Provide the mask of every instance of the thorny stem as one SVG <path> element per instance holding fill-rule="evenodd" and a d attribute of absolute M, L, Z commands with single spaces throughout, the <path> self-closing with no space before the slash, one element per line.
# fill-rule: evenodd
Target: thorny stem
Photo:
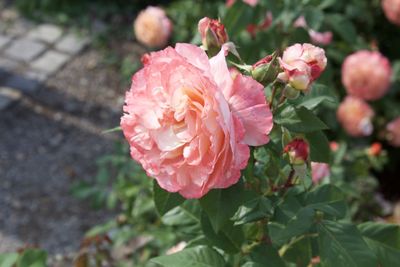
<path fill-rule="evenodd" d="M 277 90 L 277 86 L 273 86 L 271 97 L 269 105 L 269 107 L 272 111 L 273 103 Z"/>

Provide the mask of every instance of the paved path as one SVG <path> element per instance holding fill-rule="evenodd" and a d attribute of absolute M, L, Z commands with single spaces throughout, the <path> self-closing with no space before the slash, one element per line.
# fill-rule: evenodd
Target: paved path
<path fill-rule="evenodd" d="M 115 141 L 122 139 L 117 135 L 102 135 L 101 131 L 118 125 L 124 89 L 119 84 L 119 73 L 101 64 L 101 55 L 90 47 L 90 40 L 54 25 L 45 24 L 37 25 L 18 17 L 11 23 L 0 21 L 0 222 L 0 252 L 13 251 L 24 244 L 37 244 L 52 254 L 60 253 L 64 254 L 77 251 L 81 239 L 85 232 L 94 225 L 108 220 L 111 215 L 104 210 L 94 212 L 87 204 L 72 197 L 69 190 L 72 183 L 84 179 L 89 180 L 94 177 L 96 170 L 95 160 L 103 155 L 112 153 Z"/>
<path fill-rule="evenodd" d="M 3 110 L 19 99 L 20 95 L 18 91 L 24 94 L 34 94 L 41 84 L 58 71 L 68 62 L 75 57 L 90 43 L 88 38 L 73 32 L 64 30 L 56 25 L 48 24 L 42 24 L 36 25 L 22 18 L 19 18 L 11 22 L 2 22 L 0 28 L 0 110 Z"/>

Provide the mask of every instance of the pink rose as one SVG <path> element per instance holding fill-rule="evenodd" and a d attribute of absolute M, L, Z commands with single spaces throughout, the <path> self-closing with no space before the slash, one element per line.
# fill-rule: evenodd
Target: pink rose
<path fill-rule="evenodd" d="M 152 47 L 162 47 L 166 45 L 171 34 L 172 30 L 172 24 L 166 15 L 164 10 L 158 7 L 148 6 L 145 10 L 141 11 L 137 17 L 134 22 L 134 29 L 135 35 L 137 40 L 147 46 Z"/>
<path fill-rule="evenodd" d="M 380 54 L 379 52 L 373 51 L 362 50 L 348 56 L 345 60 L 342 66 L 342 82 L 348 93 L 349 94 L 367 100 L 377 100 L 384 96 L 388 90 L 390 83 L 391 73 L 392 73 L 390 64 L 387 58 Z"/>
<path fill-rule="evenodd" d="M 243 0 L 243 2 L 253 7 L 257 5 L 258 1 L 259 0 Z M 237 0 L 226 0 L 226 5 L 227 7 L 231 7 L 236 1 Z"/>
<path fill-rule="evenodd" d="M 308 90 L 312 82 L 318 78 L 326 67 L 327 61 L 324 50 L 311 44 L 306 43 L 304 44 L 296 44 L 287 48 L 284 52 L 282 58 L 279 58 L 280 64 L 284 72 L 280 73 L 278 77 L 281 81 L 288 82 L 294 89 L 301 90 Z"/>
<path fill-rule="evenodd" d="M 390 143 L 394 146 L 396 147 L 400 147 L 400 117 L 397 118 L 389 123 L 386 127 L 387 132 L 387 138 Z"/>
<path fill-rule="evenodd" d="M 186 198 L 200 198 L 213 188 L 226 188 L 237 182 L 240 177 L 240 171 L 246 167 L 249 156 L 249 146 L 263 145 L 269 141 L 268 134 L 273 127 L 272 115 L 264 96 L 263 86 L 250 77 L 239 74 L 233 79 L 227 67 L 223 48 L 215 57 L 209 59 L 203 50 L 191 44 L 177 44 L 175 48 L 168 47 L 162 51 L 150 53 L 144 68 L 134 74 L 130 91 L 126 95 L 124 113 L 121 119 L 121 126 L 131 149 L 131 156 L 143 166 L 149 176 L 155 177 L 160 186 L 169 192 L 178 192 Z"/>
<path fill-rule="evenodd" d="M 218 48 L 219 49 L 222 45 L 228 41 L 228 36 L 225 29 L 224 25 L 218 20 L 207 18 L 209 17 L 204 17 L 199 21 L 198 25 L 198 29 L 200 33 L 202 41 L 203 47 L 206 49 L 214 48 Z"/>
<path fill-rule="evenodd" d="M 303 28 L 307 30 L 309 35 L 312 42 L 312 43 L 322 45 L 327 45 L 331 43 L 332 41 L 333 36 L 332 32 L 328 31 L 324 32 L 318 32 L 308 27 L 308 26 L 304 17 L 305 16 L 301 16 L 296 19 L 296 20 L 293 25 L 294 27 L 298 27 Z"/>
<path fill-rule="evenodd" d="M 330 169 L 329 165 L 325 163 L 311 162 L 312 174 L 312 180 L 314 184 L 317 184 L 330 175 Z"/>
<path fill-rule="evenodd" d="M 371 121 L 374 115 L 374 112 L 370 106 L 363 100 L 353 96 L 347 96 L 344 100 L 339 106 L 337 112 L 337 118 L 338 120 L 349 135 L 357 137 L 362 136 L 367 136 L 371 134 L 373 130 L 373 126 Z"/>
<path fill-rule="evenodd" d="M 400 0 L 382 0 L 381 5 L 387 19 L 392 22 L 392 23 L 397 25 L 400 26 Z"/>

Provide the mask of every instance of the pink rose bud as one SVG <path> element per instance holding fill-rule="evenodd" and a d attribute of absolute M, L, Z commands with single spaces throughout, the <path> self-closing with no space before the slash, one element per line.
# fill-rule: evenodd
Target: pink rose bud
<path fill-rule="evenodd" d="M 308 160 L 309 152 L 309 147 L 308 143 L 304 140 L 299 138 L 297 138 L 288 143 L 284 148 L 284 153 L 286 153 L 289 155 L 290 163 L 294 165 L 299 165 L 303 164 Z"/>
<path fill-rule="evenodd" d="M 348 93 L 348 94 L 367 100 L 375 100 L 379 99 L 385 95 L 389 89 L 391 74 L 392 73 L 390 64 L 387 58 L 378 52 L 376 51 L 371 51 L 363 50 L 352 54 L 346 58 L 342 66 L 342 82 Z"/>
<path fill-rule="evenodd" d="M 400 0 L 382 0 L 381 2 L 382 8 L 388 20 L 397 25 L 400 26 Z"/>
<path fill-rule="evenodd" d="M 228 41 L 228 36 L 225 29 L 224 25 L 218 20 L 212 19 L 206 17 L 202 19 L 201 19 L 198 24 L 198 29 L 200 33 L 202 41 L 203 46 L 206 50 L 213 49 L 219 49 L 222 45 Z"/>
<path fill-rule="evenodd" d="M 370 106 L 363 100 L 353 96 L 347 96 L 344 100 L 339 106 L 337 112 L 337 118 L 338 120 L 349 135 L 356 137 L 365 136 L 369 136 L 373 131 L 373 126 L 371 121 L 374 116 L 374 112 Z"/>
<path fill-rule="evenodd" d="M 210 59 L 202 48 L 190 44 L 178 43 L 175 48 L 169 47 L 161 51 L 150 53 L 143 68 L 133 75 L 131 89 L 126 93 L 124 113 L 121 119 L 121 126 L 126 139 L 129 143 L 132 158 L 140 163 L 150 177 L 154 177 L 162 188 L 170 192 L 178 192 L 186 198 L 200 198 L 213 188 L 226 188 L 236 183 L 241 178 L 241 171 L 246 167 L 250 154 L 250 146 L 261 146 L 269 141 L 268 135 L 273 126 L 272 114 L 264 96 L 264 86 L 250 77 L 237 73 L 234 79 L 228 69 L 224 49 Z"/>
<path fill-rule="evenodd" d="M 166 45 L 171 34 L 172 30 L 172 23 L 166 15 L 164 10 L 158 7 L 148 6 L 145 10 L 141 11 L 137 17 L 134 22 L 134 29 L 135 35 L 137 40 L 143 44 L 150 47 L 162 47 Z"/>
<path fill-rule="evenodd" d="M 276 78 L 279 72 L 279 66 L 276 55 L 269 55 L 256 62 L 252 67 L 251 74 L 253 78 L 262 84 L 266 85 L 274 81 Z"/>
<path fill-rule="evenodd" d="M 279 58 L 280 63 L 281 67 L 284 71 L 279 74 L 278 77 L 282 82 L 288 82 L 291 87 L 298 90 L 308 90 L 312 82 L 318 78 L 326 67 L 327 61 L 324 50 L 311 44 L 306 43 L 304 44 L 296 44 L 287 48 L 284 52 L 282 58 Z"/>
<path fill-rule="evenodd" d="M 389 123 L 386 127 L 387 133 L 387 138 L 391 145 L 395 146 L 396 147 L 400 147 L 400 117 L 397 118 Z"/>
<path fill-rule="evenodd" d="M 311 162 L 312 178 L 313 183 L 316 184 L 317 184 L 330 175 L 330 169 L 329 165 L 325 163 Z"/>
<path fill-rule="evenodd" d="M 368 148 L 367 153 L 368 155 L 373 156 L 377 156 L 381 153 L 382 149 L 382 147 L 381 143 L 377 142 L 375 142 Z"/>
<path fill-rule="evenodd" d="M 339 148 L 339 144 L 335 141 L 331 141 L 330 143 L 330 147 L 331 151 L 336 152 Z"/>

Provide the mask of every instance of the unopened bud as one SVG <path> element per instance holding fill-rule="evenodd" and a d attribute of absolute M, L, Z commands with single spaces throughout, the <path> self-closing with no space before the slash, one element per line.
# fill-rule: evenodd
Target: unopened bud
<path fill-rule="evenodd" d="M 219 49 L 222 45 L 228 41 L 228 36 L 225 29 L 224 25 L 218 20 L 212 19 L 206 17 L 202 19 L 201 19 L 198 24 L 198 29 L 200 33 L 204 49 L 208 50 Z"/>
<path fill-rule="evenodd" d="M 260 60 L 253 65 L 252 68 L 251 74 L 253 78 L 259 82 L 264 85 L 271 83 L 276 79 L 280 69 L 276 55 L 277 54 L 272 54 L 274 55 L 269 55 Z"/>
<path fill-rule="evenodd" d="M 309 146 L 307 142 L 303 139 L 297 138 L 286 145 L 284 149 L 284 153 L 287 153 L 291 164 L 296 165 L 304 164 L 308 159 L 309 153 Z"/>

